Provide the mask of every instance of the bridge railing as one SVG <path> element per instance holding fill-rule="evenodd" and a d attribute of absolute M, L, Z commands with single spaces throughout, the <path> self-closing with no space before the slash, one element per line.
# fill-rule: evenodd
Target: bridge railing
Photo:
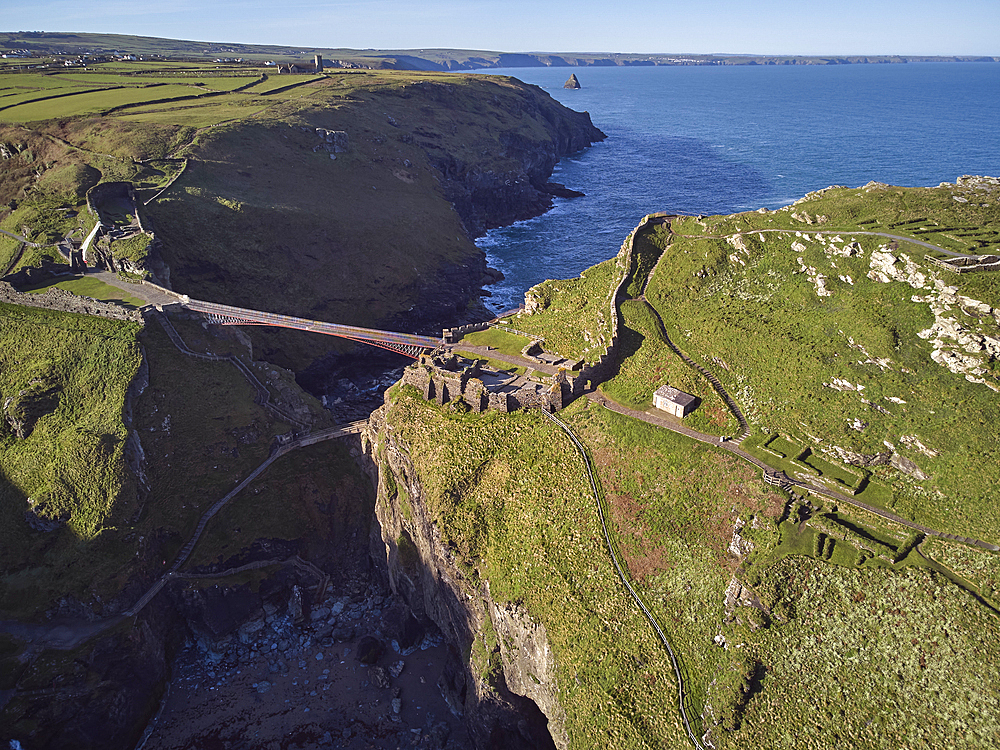
<path fill-rule="evenodd" d="M 395 347 L 415 347 L 419 349 L 432 349 L 437 347 L 441 341 L 431 337 L 318 321 L 280 314 L 247 309 L 192 299 L 182 303 L 185 308 L 217 317 L 231 324 L 251 324 L 281 327 L 336 336 L 379 345 L 391 345 Z"/>

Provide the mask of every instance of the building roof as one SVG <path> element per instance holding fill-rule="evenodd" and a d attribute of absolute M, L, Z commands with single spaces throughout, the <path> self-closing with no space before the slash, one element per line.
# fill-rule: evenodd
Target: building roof
<path fill-rule="evenodd" d="M 659 396 L 683 407 L 685 407 L 693 403 L 698 399 L 695 396 L 688 394 L 668 385 L 664 385 L 657 389 L 654 395 Z"/>

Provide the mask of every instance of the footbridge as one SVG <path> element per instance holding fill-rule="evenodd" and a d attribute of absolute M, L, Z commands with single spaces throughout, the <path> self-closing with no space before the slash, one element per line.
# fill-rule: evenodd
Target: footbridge
<path fill-rule="evenodd" d="M 280 327 L 335 336 L 379 347 L 415 358 L 427 350 L 433 350 L 442 345 L 441 340 L 430 337 L 317 321 L 274 313 L 264 312 L 186 298 L 182 298 L 181 307 L 204 315 L 213 323 L 221 325 L 258 325 Z"/>

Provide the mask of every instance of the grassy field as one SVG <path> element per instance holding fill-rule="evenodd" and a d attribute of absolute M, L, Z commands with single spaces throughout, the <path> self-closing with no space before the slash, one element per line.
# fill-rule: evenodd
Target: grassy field
<path fill-rule="evenodd" d="M 64 280 L 24 290 L 33 293 L 41 293 L 50 288 L 58 288 L 63 289 L 79 296 L 84 296 L 103 301 L 114 302 L 130 308 L 136 309 L 146 304 L 145 300 L 134 296 L 116 287 L 111 286 L 97 279 L 84 277 Z"/>
<path fill-rule="evenodd" d="M 657 385 L 668 382 L 705 400 L 695 415 L 703 431 L 733 432 L 708 383 L 680 363 L 664 345 L 649 304 L 659 314 L 673 343 L 721 380 L 756 430 L 753 446 L 784 434 L 801 447 L 795 456 L 762 458 L 788 471 L 812 473 L 932 528 L 995 541 L 1000 539 L 1000 520 L 990 507 L 991 488 L 1000 483 L 1000 400 L 1000 326 L 989 310 L 1000 307 L 1000 282 L 994 274 L 956 274 L 938 269 L 923 258 L 929 250 L 871 232 L 926 239 L 959 232 L 986 240 L 1000 228 L 1000 213 L 989 183 L 967 182 L 935 188 L 906 189 L 883 186 L 823 190 L 782 211 L 674 220 L 670 238 L 662 227 L 639 234 L 633 275 L 655 264 L 643 302 L 629 301 L 621 305 L 623 358 L 617 375 L 603 386 L 607 394 L 634 408 L 646 408 Z M 546 309 L 514 324 L 566 347 L 571 355 L 582 351 L 582 333 L 593 328 L 595 300 L 609 294 L 614 281 L 607 261 L 574 280 L 547 283 L 537 288 Z M 889 449 L 916 465 L 909 475 L 892 469 L 873 459 Z M 952 372 L 941 357 L 963 358 L 965 371 Z M 953 324 L 962 330 L 934 338 L 934 326 Z M 881 269 L 886 257 L 895 261 L 889 278 Z M 842 468 L 845 462 L 876 464 L 865 468 Z M 570 311 L 579 311 L 580 324 L 569 323 Z M 633 279 L 628 292 L 638 294 L 642 286 Z M 804 464 L 790 462 L 808 449 Z M 587 278 L 594 278 L 594 289 L 583 289 Z"/>
<path fill-rule="evenodd" d="M 138 324 L 4 305 L 0 309 L 0 403 L 8 402 L 0 426 L 0 608 L 6 617 L 37 618 L 60 597 L 70 595 L 100 610 L 101 603 L 122 596 L 129 605 L 142 581 L 159 574 L 194 529 L 202 513 L 266 458 L 274 436 L 291 428 L 254 403 L 253 390 L 230 363 L 194 361 L 178 353 L 157 324 L 140 331 Z M 320 519 L 335 519 L 323 534 L 339 540 L 345 529 L 357 531 L 365 516 L 367 482 L 342 447 L 330 444 L 281 461 L 209 528 L 209 542 L 198 548 L 206 563 L 241 551 L 227 542 L 232 520 L 240 530 L 233 541 L 248 544 L 260 536 L 298 540 L 310 536 Z M 125 394 L 142 355 L 149 366 L 149 387 L 130 407 L 144 455 L 142 483 L 126 466 L 128 432 L 121 421 Z M 260 508 L 288 505 L 291 486 L 301 486 L 301 505 L 282 522 Z M 31 531 L 24 514 L 30 506 L 41 518 L 60 519 L 65 524 L 51 532 Z M 37 418 L 28 437 L 19 439 L 5 416 L 25 414 Z M 177 323 L 182 334 L 195 347 L 220 346 L 203 340 L 200 326 Z M 288 478 L 302 471 L 309 475 L 298 483 Z M 316 506 L 335 509 L 328 518 Z"/>
<path fill-rule="evenodd" d="M 530 343 L 532 339 L 495 328 L 490 328 L 483 331 L 479 331 L 466 334 L 462 337 L 461 341 L 473 346 L 485 346 L 495 348 L 499 353 L 511 356 L 520 356 L 523 349 Z"/>
<path fill-rule="evenodd" d="M 703 229 L 687 222 L 650 284 L 647 297 L 677 334 L 679 344 L 715 371 L 761 433 L 794 435 L 806 445 L 820 441 L 813 449 L 814 462 L 835 448 L 868 456 L 886 450 L 887 442 L 931 477 L 920 482 L 890 470 L 876 472 L 895 489 L 890 507 L 905 516 L 954 533 L 1000 538 L 1000 524 L 985 498 L 998 481 L 997 397 L 994 391 L 931 361 L 932 348 L 922 333 L 935 323 L 929 300 L 936 295 L 935 283 L 957 287 L 957 293 L 995 306 L 1000 304 L 1000 289 L 994 276 L 959 275 L 933 269 L 918 253 L 893 252 L 909 259 L 923 279 L 923 292 L 903 281 L 881 282 L 870 277 L 873 253 L 885 248 L 891 240 L 834 228 L 842 214 L 866 215 L 874 209 L 848 190 L 832 191 L 799 205 L 829 217 L 820 236 L 793 219 L 794 232 L 759 231 L 787 223 L 800 206 L 776 213 L 707 218 Z M 998 223 L 989 215 L 965 217 L 969 205 L 951 200 L 962 188 L 882 189 L 872 191 L 874 207 L 899 220 L 906 218 L 901 206 L 950 222 L 982 220 L 984 234 Z M 953 302 L 951 312 L 972 335 L 997 336 L 997 323 L 990 317 L 969 317 Z M 995 357 L 985 350 L 978 355 L 988 381 L 997 386 Z M 825 275 L 826 297 L 817 292 L 816 274 Z M 853 242 L 856 249 L 845 255 L 844 248 Z M 745 250 L 735 250 L 736 235 Z"/>
<path fill-rule="evenodd" d="M 99 114 L 124 105 L 157 100 L 175 99 L 203 95 L 204 91 L 199 91 L 194 86 L 174 84 L 141 88 L 113 88 L 97 91 L 85 91 L 66 96 L 24 103 L 0 111 L 0 122 L 21 123 L 38 121 L 61 117 Z"/>
<path fill-rule="evenodd" d="M 620 585 L 606 560 L 601 533 L 581 463 L 568 439 L 537 413 L 459 417 L 434 408 L 406 389 L 396 392 L 389 416 L 407 445 L 424 489 L 423 499 L 472 581 L 487 579 L 497 601 L 521 601 L 533 617 L 544 623 L 556 656 L 562 704 L 572 747 L 643 747 L 682 746 L 684 734 L 671 702 L 676 694 L 667 657 L 651 638 L 635 638 L 645 627 L 640 615 L 620 597 Z"/>
<path fill-rule="evenodd" d="M 620 267 L 618 259 L 610 259 L 583 272 L 579 278 L 564 280 L 548 280 L 532 288 L 529 293 L 538 300 L 538 311 L 534 313 L 520 313 L 509 319 L 511 327 L 544 339 L 545 350 L 557 353 L 569 359 L 583 358 L 591 361 L 604 353 L 611 339 L 611 294 L 625 271 Z"/>
<path fill-rule="evenodd" d="M 708 381 L 675 354 L 666 344 L 653 313 L 645 302 L 629 299 L 621 305 L 623 325 L 620 331 L 623 353 L 623 360 L 616 375 L 600 386 L 602 391 L 616 401 L 632 408 L 643 410 L 651 408 L 653 392 L 660 386 L 668 384 L 699 398 L 701 402 L 695 411 L 683 420 L 685 425 L 713 435 L 732 435 L 738 431 L 738 422 Z"/>
<path fill-rule="evenodd" d="M 118 531 L 138 509 L 135 481 L 125 470 L 126 432 L 121 420 L 125 393 L 140 362 L 137 324 L 3 305 L 0 310 L 0 390 L 6 404 L 0 426 L 0 464 L 2 468 L 0 541 L 0 606 L 6 613 L 32 611 L 60 593 L 85 591 L 94 580 L 113 574 L 124 553 Z M 30 507 L 39 517 L 64 523 L 60 530 L 44 533 L 30 530 L 24 514 Z M 27 421 L 26 437 L 19 437 L 8 420 L 13 416 Z"/>

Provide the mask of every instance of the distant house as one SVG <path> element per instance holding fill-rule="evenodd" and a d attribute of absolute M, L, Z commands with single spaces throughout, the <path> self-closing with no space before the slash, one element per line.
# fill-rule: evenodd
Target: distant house
<path fill-rule="evenodd" d="M 664 411 L 679 418 L 683 418 L 693 411 L 698 401 L 697 397 L 683 392 L 669 385 L 664 385 L 657 389 L 653 396 L 653 402 L 654 408 Z"/>

